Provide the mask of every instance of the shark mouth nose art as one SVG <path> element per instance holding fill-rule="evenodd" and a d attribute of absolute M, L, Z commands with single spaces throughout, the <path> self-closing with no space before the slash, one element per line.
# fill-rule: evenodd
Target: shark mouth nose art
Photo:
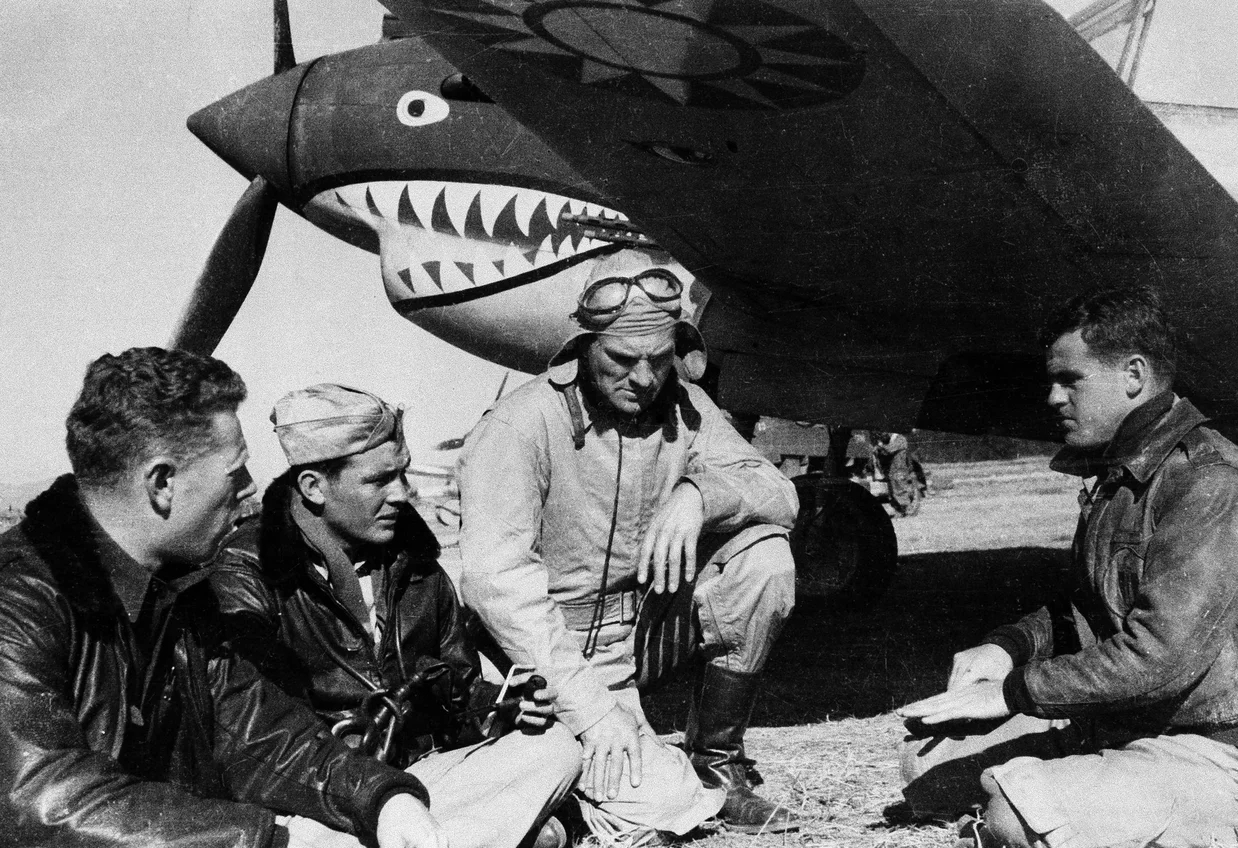
<path fill-rule="evenodd" d="M 324 191 L 310 201 L 318 215 L 359 223 L 373 230 L 378 235 L 382 272 L 388 298 L 401 312 L 463 302 L 543 279 L 614 248 L 610 242 L 590 237 L 590 227 L 578 219 L 628 222 L 625 215 L 596 204 L 533 189 L 448 181 L 418 180 L 355 183 Z"/>

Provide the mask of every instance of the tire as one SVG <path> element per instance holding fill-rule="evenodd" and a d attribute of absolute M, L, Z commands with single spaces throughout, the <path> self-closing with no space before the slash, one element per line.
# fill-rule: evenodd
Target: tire
<path fill-rule="evenodd" d="M 890 517 L 878 501 L 863 488 L 847 479 L 808 474 L 793 479 L 800 498 L 800 511 L 790 539 L 797 570 L 797 589 L 801 594 L 823 596 L 828 599 L 859 605 L 875 603 L 885 592 L 897 566 L 897 541 Z"/>

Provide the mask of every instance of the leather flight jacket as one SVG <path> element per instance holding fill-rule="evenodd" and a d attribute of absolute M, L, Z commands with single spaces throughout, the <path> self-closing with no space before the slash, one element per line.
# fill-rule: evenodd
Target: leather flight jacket
<path fill-rule="evenodd" d="M 1045 718 L 1095 719 L 1107 726 L 1140 734 L 1190 732 L 1238 742 L 1238 447 L 1202 424 L 1207 419 L 1189 402 L 1167 394 L 1130 413 L 1103 456 L 1090 458 L 1065 448 L 1054 461 L 1054 469 L 1097 478 L 1094 486 L 1081 492 L 1081 514 L 1063 592 L 1047 606 L 991 634 L 983 641 L 1001 646 L 1013 657 L 1016 667 L 1005 681 L 1003 692 L 1012 710 Z"/>
<path fill-rule="evenodd" d="M 330 737 L 312 715 L 262 678 L 251 664 L 229 654 L 218 639 L 218 624 L 210 588 L 191 571 L 168 566 L 158 577 L 181 585 L 166 617 L 158 649 L 137 636 L 101 557 L 96 527 L 82 504 L 74 478 L 66 475 L 28 505 L 26 520 L 0 537 L 0 728 L 0 830 L 5 844 L 28 846 L 169 846 L 173 848 L 267 848 L 287 844 L 287 831 L 275 824 L 275 810 L 300 814 L 372 841 L 379 807 L 393 792 L 406 791 L 427 802 L 425 789 L 415 778 L 358 756 Z"/>
<path fill-rule="evenodd" d="M 461 718 L 465 713 L 493 702 L 497 687 L 482 681 L 478 654 L 465 634 L 465 617 L 450 580 L 438 564 L 439 544 L 423 520 L 411 508 L 400 515 L 393 542 L 369 553 L 367 561 L 381 573 L 383 624 L 380 644 L 333 593 L 328 582 L 314 566 L 322 557 L 305 539 L 289 512 L 293 497 L 299 497 L 288 473 L 273 481 L 264 496 L 261 515 L 248 519 L 225 541 L 210 578 L 221 608 L 229 643 L 286 692 L 308 703 L 330 727 L 356 721 L 383 702 L 374 693 L 395 691 L 419 672 L 427 683 L 412 686 L 388 762 L 402 768 L 434 748 L 450 748 L 481 740 L 478 718 Z"/>

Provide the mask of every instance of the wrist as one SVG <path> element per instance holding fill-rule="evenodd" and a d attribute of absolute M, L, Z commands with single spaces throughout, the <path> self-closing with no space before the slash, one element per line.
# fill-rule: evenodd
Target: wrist
<path fill-rule="evenodd" d="M 401 795 L 406 795 L 428 810 L 430 805 L 428 793 L 424 789 L 419 793 L 408 786 L 393 786 L 378 797 L 375 806 L 375 822 L 380 817 L 389 802 Z"/>

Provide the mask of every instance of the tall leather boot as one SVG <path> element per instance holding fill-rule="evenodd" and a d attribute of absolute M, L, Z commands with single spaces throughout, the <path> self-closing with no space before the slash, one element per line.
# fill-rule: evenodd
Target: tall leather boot
<path fill-rule="evenodd" d="M 718 816 L 730 830 L 745 833 L 773 833 L 798 830 L 799 824 L 794 814 L 787 808 L 764 799 L 753 791 L 755 771 L 752 761 L 745 756 L 743 737 L 749 723 L 759 686 L 759 675 L 735 672 L 708 663 L 697 667 L 684 743 L 692 764 L 704 786 L 725 788 L 727 796 Z"/>

